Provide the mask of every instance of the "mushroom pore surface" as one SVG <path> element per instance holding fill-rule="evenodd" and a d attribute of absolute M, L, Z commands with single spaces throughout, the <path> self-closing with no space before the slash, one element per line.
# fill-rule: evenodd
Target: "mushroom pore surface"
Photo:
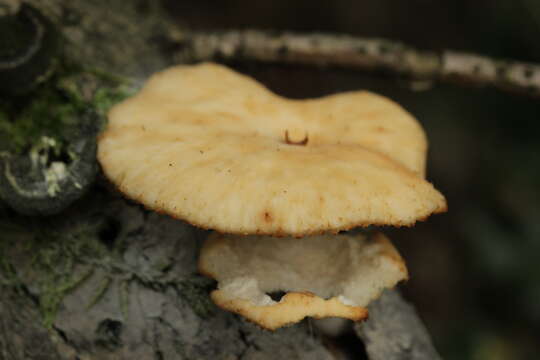
<path fill-rule="evenodd" d="M 384 288 L 391 288 L 399 281 L 407 278 L 407 271 L 403 261 L 388 239 L 381 234 L 371 236 L 357 235 L 329 235 L 306 237 L 301 239 L 264 237 L 243 237 L 213 233 L 206 242 L 201 252 L 199 267 L 201 272 L 218 280 L 218 289 L 212 293 L 213 300 L 221 307 L 240 314 L 264 327 L 272 329 L 301 320 L 304 316 L 325 317 L 343 317 L 355 320 L 363 319 L 367 314 L 366 306 L 372 300 L 378 297 Z M 289 292 L 279 301 L 273 300 L 268 294 L 277 291 Z"/>

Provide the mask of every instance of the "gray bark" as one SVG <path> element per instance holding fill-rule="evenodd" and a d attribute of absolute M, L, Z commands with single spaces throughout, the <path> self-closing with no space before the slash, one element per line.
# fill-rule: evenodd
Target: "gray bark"
<path fill-rule="evenodd" d="M 0 358 L 7 360 L 58 359 L 139 359 L 332 359 L 319 339 L 302 326 L 292 327 L 273 333 L 264 331 L 232 314 L 217 309 L 209 300 L 208 291 L 213 285 L 210 281 L 197 275 L 196 261 L 203 232 L 183 222 L 147 211 L 126 201 L 105 195 L 93 200 L 86 199 L 76 205 L 81 210 L 71 209 L 68 214 L 26 226 L 21 218 L 4 219 L 2 231 L 1 259 L 5 266 L 0 274 Z"/>
<path fill-rule="evenodd" d="M 42 326 L 41 317 L 35 303 L 30 296 L 22 293 L 21 289 L 0 286 L 0 359 L 5 360 L 33 359 L 46 360 L 60 359 L 58 350 L 54 344 L 55 338 L 46 328 Z"/>
<path fill-rule="evenodd" d="M 369 319 L 364 323 L 356 324 L 355 329 L 358 335 L 364 342 L 370 360 L 404 360 L 408 359 L 423 360 L 441 360 L 431 341 L 428 332 L 416 313 L 415 309 L 403 299 L 397 290 L 384 292 L 380 298 L 369 306 Z"/>

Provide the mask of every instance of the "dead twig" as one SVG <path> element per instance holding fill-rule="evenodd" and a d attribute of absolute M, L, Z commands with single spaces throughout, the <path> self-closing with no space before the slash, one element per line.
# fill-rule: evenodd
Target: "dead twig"
<path fill-rule="evenodd" d="M 516 91 L 534 96 L 540 96 L 540 65 L 492 58 L 475 54 L 447 50 L 439 52 L 419 50 L 405 44 L 383 39 L 354 37 L 343 35 L 321 34 L 276 33 L 253 30 L 244 31 L 202 32 L 190 32 L 180 40 L 180 50 L 176 53 L 178 62 L 204 61 L 213 59 L 234 60 L 255 60 L 265 62 L 278 62 L 325 66 L 337 66 L 361 70 L 371 70 L 378 69 L 417 80 L 431 81 L 440 80 L 480 86 L 491 86 L 505 90 Z"/>

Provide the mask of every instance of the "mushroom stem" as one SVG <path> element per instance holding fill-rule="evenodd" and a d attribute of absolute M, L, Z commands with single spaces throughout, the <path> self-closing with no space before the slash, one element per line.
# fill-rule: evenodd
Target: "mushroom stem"
<path fill-rule="evenodd" d="M 285 142 L 286 144 L 293 145 L 299 145 L 303 146 L 307 145 L 309 137 L 308 136 L 307 132 L 298 129 L 294 129 L 290 131 L 289 130 L 285 130 L 285 136 L 284 134 Z"/>

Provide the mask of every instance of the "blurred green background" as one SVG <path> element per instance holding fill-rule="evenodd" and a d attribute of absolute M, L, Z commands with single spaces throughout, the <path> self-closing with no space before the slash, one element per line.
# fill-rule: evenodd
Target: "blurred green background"
<path fill-rule="evenodd" d="M 297 98 L 319 96 L 346 90 L 367 89 L 387 95 L 401 104 L 418 118 L 426 130 L 430 143 L 428 177 L 447 197 L 450 209 L 447 214 L 435 216 L 413 228 L 387 229 L 408 263 L 412 278 L 403 288 L 405 295 L 415 304 L 445 359 L 497 360 L 502 359 L 540 359 L 540 197 L 540 100 L 490 89 L 435 83 L 428 91 L 415 92 L 408 81 L 391 75 L 282 65 L 234 64 L 242 71 L 250 74 L 280 94 Z M 163 0 L 168 11 L 182 24 L 197 29 L 257 28 L 283 30 L 336 32 L 368 37 L 381 37 L 401 41 L 425 50 L 452 49 L 480 53 L 485 55 L 540 63 L 540 0 L 462 0 L 446 1 L 336 0 L 332 1 L 298 0 L 249 1 L 245 0 L 209 0 L 187 1 Z"/>

